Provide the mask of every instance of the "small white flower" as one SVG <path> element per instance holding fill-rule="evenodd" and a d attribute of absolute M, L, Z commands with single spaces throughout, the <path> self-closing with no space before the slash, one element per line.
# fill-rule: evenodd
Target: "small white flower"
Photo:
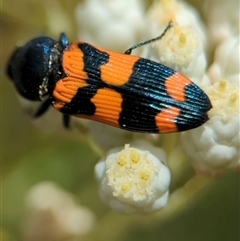
<path fill-rule="evenodd" d="M 213 107 L 209 112 L 209 120 L 203 125 L 196 129 L 181 133 L 182 145 L 186 153 L 191 159 L 192 163 L 196 170 L 198 172 L 208 176 L 221 176 L 226 169 L 238 169 L 240 166 L 240 152 L 239 154 L 240 146 L 240 117 L 239 98 L 240 90 L 238 86 L 225 80 L 222 80 L 205 90 L 212 103 Z"/>
<path fill-rule="evenodd" d="M 234 37 L 228 38 L 222 41 L 217 47 L 215 51 L 214 57 L 214 61 L 213 62 L 209 68 L 208 73 L 208 75 L 212 83 L 213 83 L 223 78 L 235 83 L 238 85 L 240 80 L 239 57 L 240 46 L 239 37 L 238 36 Z"/>
<path fill-rule="evenodd" d="M 26 203 L 28 211 L 27 222 L 25 223 L 25 227 L 24 231 L 25 235 L 29 241 L 46 240 L 67 240 L 70 238 L 75 238 L 79 237 L 92 229 L 95 222 L 95 217 L 91 210 L 85 207 L 77 205 L 75 201 L 72 196 L 59 188 L 54 184 L 50 182 L 44 182 L 32 187 L 28 193 L 26 197 Z"/>
<path fill-rule="evenodd" d="M 76 15 L 77 21 L 79 28 L 79 38 L 81 40 L 117 51 L 124 51 L 133 45 L 137 43 L 143 29 L 145 29 L 144 20 L 144 10 L 142 2 L 138 0 L 130 0 L 126 1 L 118 0 L 85 0 L 78 4 L 76 11 Z"/>
<path fill-rule="evenodd" d="M 148 151 L 145 151 L 141 149 L 131 148 L 126 144 L 124 150 L 115 149 L 111 150 L 106 159 L 101 159 L 99 163 L 95 167 L 95 174 L 100 184 L 99 191 L 100 196 L 104 202 L 108 204 L 111 208 L 125 213 L 142 212 L 147 213 L 157 211 L 166 205 L 168 197 L 168 189 L 170 182 L 170 172 L 166 165 L 162 162 L 166 157 L 163 151 L 156 152 L 156 148 L 154 148 L 158 157 L 155 156 Z M 150 150 L 149 145 L 145 146 Z"/>
<path fill-rule="evenodd" d="M 144 56 L 159 62 L 183 73 L 196 83 L 197 83 L 203 78 L 206 68 L 206 61 L 204 45 L 205 45 L 205 31 L 197 13 L 194 9 L 183 1 L 169 0 L 159 0 L 154 2 L 149 11 L 149 22 L 150 36 L 155 37 L 162 32 L 167 25 L 169 21 L 173 21 L 173 27 L 167 31 L 163 38 L 152 43 L 152 47 L 144 47 Z"/>
<path fill-rule="evenodd" d="M 187 27 L 191 26 L 191 27 L 195 32 L 201 42 L 205 44 L 206 40 L 205 28 L 199 15 L 198 11 L 194 9 L 194 7 L 190 5 L 186 2 L 182 0 L 183 1 L 173 0 L 155 0 L 151 6 L 148 13 L 151 34 L 155 35 L 157 30 L 159 31 L 159 28 L 164 29 L 170 20 L 174 22 L 179 26 L 183 27 Z"/>

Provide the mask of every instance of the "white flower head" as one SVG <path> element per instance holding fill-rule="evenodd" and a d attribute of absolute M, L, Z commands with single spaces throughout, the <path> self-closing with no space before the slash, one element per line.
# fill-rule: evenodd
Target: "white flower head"
<path fill-rule="evenodd" d="M 76 204 L 75 200 L 74 200 L 72 195 L 62 190 L 53 183 L 49 182 L 44 182 L 33 186 L 27 194 L 26 199 L 26 204 L 28 211 L 27 221 L 25 224 L 25 234 L 28 238 L 28 240 L 66 240 L 70 238 L 77 238 L 91 230 L 93 228 L 95 221 L 95 216 L 90 209 Z"/>
<path fill-rule="evenodd" d="M 181 133 L 182 145 L 186 153 L 191 159 L 193 165 L 198 173 L 201 173 L 208 176 L 219 176 L 223 174 L 226 169 L 238 169 L 240 166 L 240 117 L 239 98 L 240 90 L 238 86 L 225 80 L 221 80 L 208 88 L 206 91 L 212 103 L 213 107 L 209 112 L 209 120 L 203 125 L 196 129 Z"/>
<path fill-rule="evenodd" d="M 170 182 L 170 171 L 164 163 L 148 151 L 141 150 L 136 148 L 132 148 L 127 144 L 123 150 L 117 152 L 117 149 L 111 150 L 111 154 L 108 154 L 106 160 L 101 160 L 95 167 L 95 173 L 100 185 L 99 189 L 100 197 L 112 208 L 118 211 L 127 213 L 138 212 L 144 212 L 146 213 L 156 211 L 163 207 L 167 203 L 168 195 L 168 189 Z M 163 160 L 166 155 L 162 152 Z"/>
<path fill-rule="evenodd" d="M 204 29 L 196 11 L 184 2 L 173 0 L 165 1 L 167 0 L 162 0 L 160 1 L 155 1 L 149 11 L 149 15 L 150 35 L 156 37 L 157 34 L 161 33 L 170 21 L 172 21 L 173 25 L 160 40 L 152 43 L 152 48 L 147 46 L 144 50 L 144 56 L 159 62 L 183 73 L 195 82 L 197 82 L 202 79 L 206 69 L 206 60 L 204 47 L 205 43 L 205 34 Z"/>
<path fill-rule="evenodd" d="M 186 26 L 190 26 L 196 31 L 196 35 L 201 39 L 201 42 L 205 43 L 206 39 L 205 30 L 204 26 L 197 11 L 190 5 L 186 2 L 185 1 L 171 0 L 155 0 L 149 10 L 148 15 L 149 15 L 150 29 L 152 34 L 156 34 L 156 30 L 159 30 L 159 28 L 164 28 L 168 23 L 170 21 L 177 23 L 177 25 L 182 27 Z"/>
<path fill-rule="evenodd" d="M 79 39 L 89 42 L 89 43 L 99 45 L 103 47 L 117 51 L 124 51 L 130 47 L 134 44 L 138 42 L 138 39 L 142 32 L 145 28 L 144 19 L 144 9 L 142 1 L 138 0 L 131 0 L 127 1 L 117 0 L 114 1 L 110 0 L 84 0 L 79 3 L 76 10 L 76 15 L 77 21 L 79 28 Z"/>

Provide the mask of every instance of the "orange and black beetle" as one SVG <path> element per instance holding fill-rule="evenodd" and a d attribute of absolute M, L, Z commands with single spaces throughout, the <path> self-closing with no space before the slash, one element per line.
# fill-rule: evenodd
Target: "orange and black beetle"
<path fill-rule="evenodd" d="M 161 38 L 163 34 L 157 38 L 135 45 L 123 54 L 90 45 L 84 42 L 77 42 L 70 44 L 65 34 L 61 34 L 58 42 L 48 37 L 39 37 L 32 40 L 22 47 L 16 49 L 9 62 L 7 71 L 21 96 L 33 101 L 41 101 L 46 95 L 48 100 L 45 100 L 35 116 L 39 116 L 46 111 L 50 105 L 64 114 L 66 126 L 70 115 L 97 121 L 129 131 L 155 133 L 167 133 L 188 130 L 202 125 L 208 118 L 207 113 L 212 107 L 208 96 L 195 84 L 186 77 L 176 71 L 161 64 L 130 54 L 133 49 Z M 172 25 L 170 24 L 163 33 Z"/>

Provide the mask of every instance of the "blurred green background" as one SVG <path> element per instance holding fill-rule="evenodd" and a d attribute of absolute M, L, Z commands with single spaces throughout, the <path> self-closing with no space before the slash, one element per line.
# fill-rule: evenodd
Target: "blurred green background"
<path fill-rule="evenodd" d="M 75 194 L 82 204 L 91 208 L 97 217 L 97 223 L 92 232 L 84 236 L 81 240 L 110 240 L 122 241 L 135 240 L 143 241 L 148 240 L 179 241 L 183 240 L 206 241 L 235 241 L 240 240 L 239 226 L 240 222 L 239 217 L 240 200 L 239 189 L 239 173 L 229 174 L 218 180 L 211 181 L 209 188 L 203 193 L 197 197 L 178 213 L 167 220 L 158 220 L 155 215 L 143 216 L 137 215 L 127 216 L 116 213 L 112 211 L 102 203 L 98 196 L 96 182 L 93 176 L 93 168 L 99 157 L 88 144 L 75 135 L 71 136 L 61 130 L 57 133 L 46 133 L 34 126 L 29 117 L 24 114 L 19 103 L 14 87 L 5 75 L 6 63 L 17 42 L 23 43 L 35 36 L 43 34 L 58 38 L 57 33 L 50 29 L 48 13 L 57 11 L 53 4 L 49 4 L 49 0 L 36 1 L 30 0 L 3 0 L 1 8 L 1 142 L 1 184 L 2 190 L 1 195 L 1 213 L 2 221 L 1 230 L 2 240 L 10 241 L 21 240 L 21 224 L 25 217 L 24 197 L 27 191 L 32 185 L 45 180 L 54 181 L 66 190 Z M 59 3 L 64 14 L 62 18 L 71 23 L 71 28 L 61 30 L 66 32 L 71 40 L 75 40 L 77 35 L 74 14 L 75 5 L 80 1 L 73 0 L 69 1 L 59 0 L 51 3 Z M 199 6 L 199 0 L 192 3 Z"/>

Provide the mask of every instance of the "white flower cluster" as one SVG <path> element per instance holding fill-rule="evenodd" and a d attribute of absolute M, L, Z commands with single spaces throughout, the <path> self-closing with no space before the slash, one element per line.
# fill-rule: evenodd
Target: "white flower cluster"
<path fill-rule="evenodd" d="M 206 91 L 211 99 L 213 105 L 213 109 L 209 113 L 210 120 L 200 127 L 181 134 L 183 147 L 186 153 L 190 156 L 196 171 L 208 176 L 218 176 L 222 175 L 225 169 L 239 169 L 240 167 L 240 123 L 240 110 L 239 106 L 240 96 L 240 88 L 234 84 L 230 83 L 224 79 L 219 82 L 217 82 L 206 90 Z"/>
<path fill-rule="evenodd" d="M 26 196 L 27 217 L 24 226 L 25 240 L 31 241 L 50 240 L 69 240 L 78 238 L 92 229 L 95 223 L 95 216 L 92 211 L 85 207 L 78 205 L 70 194 L 62 190 L 53 183 L 51 182 L 43 182 L 32 187 L 28 192 Z"/>
<path fill-rule="evenodd" d="M 126 144 L 124 149 L 116 153 L 116 149 L 110 151 L 107 155 L 106 161 L 104 157 L 95 167 L 96 176 L 100 183 L 99 193 L 102 199 L 111 207 L 119 211 L 131 213 L 136 211 L 145 212 L 152 212 L 161 208 L 166 204 L 168 197 L 168 189 L 170 182 L 170 174 L 169 170 L 164 163 L 165 155 L 163 151 L 158 151 L 158 157 L 153 155 L 148 151 L 132 148 Z"/>
<path fill-rule="evenodd" d="M 213 107 L 209 114 L 209 121 L 200 127 L 190 131 L 182 133 L 179 140 L 177 135 L 171 135 L 171 138 L 156 135 L 134 134 L 101 124 L 90 123 L 89 128 L 94 140 L 104 151 L 108 151 L 107 157 L 101 159 L 94 169 L 99 183 L 99 192 L 102 199 L 113 209 L 124 212 L 149 212 L 156 211 L 166 205 L 170 175 L 167 166 L 167 159 L 177 158 L 174 153 L 179 153 L 181 145 L 185 151 L 185 159 L 189 158 L 193 166 L 198 173 L 209 176 L 219 176 L 226 170 L 239 168 L 239 117 L 239 53 L 239 33 L 237 0 L 224 1 L 212 0 L 206 1 L 204 13 L 208 16 L 205 23 L 201 20 L 197 11 L 184 1 L 170 0 L 156 0 L 147 8 L 143 1 L 83 0 L 77 7 L 76 14 L 79 27 L 79 38 L 83 41 L 88 41 L 94 44 L 103 46 L 113 50 L 123 52 L 136 43 L 159 36 L 171 20 L 174 26 L 168 30 L 162 39 L 138 49 L 134 53 L 164 64 L 183 73 L 205 90 L 212 102 Z M 124 149 L 110 149 L 116 146 L 122 146 L 126 143 L 130 143 L 135 140 L 142 140 L 149 141 L 140 147 L 137 145 L 133 148 L 126 145 Z M 159 146 L 164 146 L 167 156 L 153 155 L 153 145 L 159 150 L 163 151 Z M 211 51 L 215 52 L 213 61 L 208 68 L 207 61 L 209 46 Z"/>
<path fill-rule="evenodd" d="M 209 113 L 209 121 L 197 129 L 186 132 L 181 134 L 182 145 L 187 155 L 191 158 L 193 166 L 197 172 L 206 176 L 217 177 L 221 176 L 228 169 L 239 170 L 240 166 L 240 104 L 239 100 L 240 88 L 239 50 L 240 43 L 239 40 L 239 23 L 239 9 L 235 7 L 240 5 L 235 0 L 227 1 L 209 1 L 206 2 L 206 13 L 208 22 L 208 31 L 211 37 L 210 43 L 214 49 L 214 58 L 212 63 L 207 71 L 208 78 L 213 85 L 203 87 L 210 98 L 213 106 Z M 223 11 L 226 14 L 218 14 Z"/>

